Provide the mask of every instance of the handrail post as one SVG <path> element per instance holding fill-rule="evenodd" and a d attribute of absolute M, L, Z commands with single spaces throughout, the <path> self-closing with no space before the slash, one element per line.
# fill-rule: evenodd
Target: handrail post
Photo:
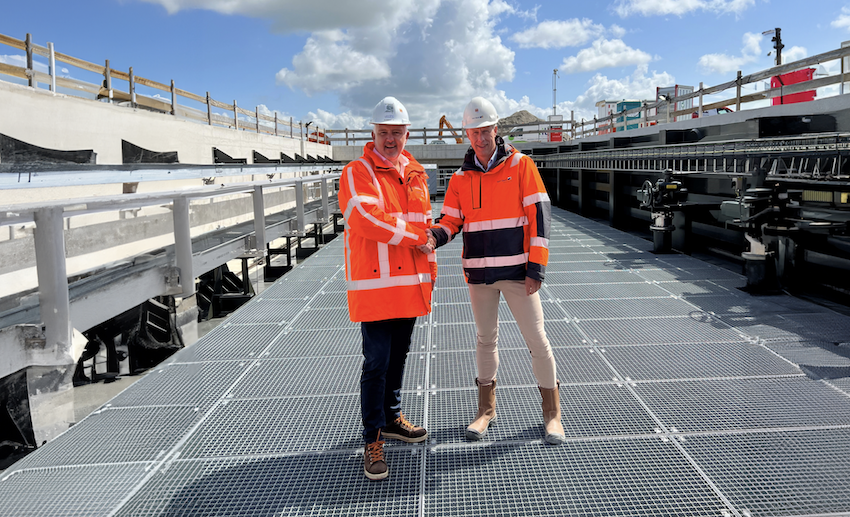
<path fill-rule="evenodd" d="M 171 114 L 176 117 L 176 94 L 175 83 L 173 79 L 172 78 L 170 87 L 171 93 L 171 101 L 172 107 Z"/>
<path fill-rule="evenodd" d="M 262 185 L 255 186 L 252 194 L 254 215 L 255 246 L 260 258 L 264 258 L 265 256 L 267 239 L 266 235 L 265 220 L 265 211 Z"/>
<path fill-rule="evenodd" d="M 33 65 L 33 50 L 32 37 L 30 33 L 27 33 L 25 42 L 26 62 L 27 71 L 28 79 L 28 87 L 36 87 L 37 85 L 34 74 Z"/>
<path fill-rule="evenodd" d="M 136 107 L 135 81 L 133 67 L 129 67 L 129 90 L 131 103 L 131 107 L 134 108 Z"/>
<path fill-rule="evenodd" d="M 736 112 L 741 110 L 741 103 L 742 81 L 742 73 L 739 69 L 737 72 L 736 85 Z"/>
<path fill-rule="evenodd" d="M 173 200 L 173 219 L 175 246 L 175 262 L 180 271 L 180 281 L 182 288 L 182 292 L 181 296 L 185 298 L 195 293 L 191 231 L 189 207 L 189 200 L 184 197 L 179 197 Z"/>
<path fill-rule="evenodd" d="M 274 114 L 274 135 L 277 136 L 278 136 L 278 118 L 277 111 L 275 111 Z"/>
<path fill-rule="evenodd" d="M 113 103 L 113 92 L 112 85 L 111 70 L 108 58 L 105 62 L 104 72 L 105 82 L 105 86 L 107 90 L 108 99 L 108 103 Z"/>
<path fill-rule="evenodd" d="M 290 129 L 290 138 L 293 138 L 293 119 L 291 116 L 290 119 L 289 123 Z"/>
<path fill-rule="evenodd" d="M 207 90 L 206 95 L 206 101 L 207 113 L 208 125 L 212 125 L 211 103 L 211 100 L 209 92 Z"/>
<path fill-rule="evenodd" d="M 47 342 L 47 349 L 55 349 L 63 355 L 71 355 L 71 345 L 70 298 L 67 276 L 63 225 L 64 219 L 62 207 L 51 207 L 38 210 L 34 215 L 35 225 L 34 238 L 41 319 L 45 327 L 45 335 Z"/>
<path fill-rule="evenodd" d="M 260 127 L 259 110 L 257 105 L 255 108 L 256 131 L 259 135 L 260 131 Z"/>
<path fill-rule="evenodd" d="M 699 97 L 699 106 L 698 117 L 696 118 L 702 118 L 703 116 L 703 92 L 704 86 L 703 82 L 700 82 L 700 87 L 699 85 L 700 90 Z"/>
<path fill-rule="evenodd" d="M 56 93 L 56 72 L 55 57 L 54 46 L 52 42 L 48 42 L 47 44 L 49 56 L 49 74 L 51 78 L 50 91 Z"/>
<path fill-rule="evenodd" d="M 238 112 L 237 103 L 235 99 L 233 102 L 234 126 L 237 131 L 239 129 L 238 122 Z"/>
<path fill-rule="evenodd" d="M 327 181 L 326 179 L 322 179 L 320 183 L 321 184 L 322 206 L 322 222 L 325 223 L 329 222 L 331 217 L 330 215 L 329 202 L 329 191 Z"/>
<path fill-rule="evenodd" d="M 296 225 L 297 223 L 296 235 L 301 236 L 305 227 L 305 214 L 303 184 L 303 179 L 299 177 L 295 183 L 296 193 Z"/>
<path fill-rule="evenodd" d="M 347 126 L 345 129 L 345 145 L 348 146 L 349 144 L 349 132 Z"/>

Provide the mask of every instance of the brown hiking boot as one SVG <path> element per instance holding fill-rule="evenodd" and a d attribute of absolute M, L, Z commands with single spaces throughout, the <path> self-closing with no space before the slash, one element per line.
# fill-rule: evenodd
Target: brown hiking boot
<path fill-rule="evenodd" d="M 466 438 L 470 440 L 481 440 L 486 433 L 488 428 L 496 419 L 496 412 L 495 410 L 496 398 L 495 394 L 496 382 L 495 378 L 489 385 L 481 385 L 476 377 L 475 381 L 479 391 L 478 395 L 479 404 L 475 420 L 467 427 L 465 434 Z"/>
<path fill-rule="evenodd" d="M 426 429 L 420 426 L 416 426 L 407 420 L 403 414 L 391 423 L 385 426 L 383 430 L 384 437 L 396 439 L 410 443 L 418 443 L 427 439 L 428 435 Z"/>
<path fill-rule="evenodd" d="M 371 480 L 380 480 L 388 477 L 388 467 L 384 458 L 383 449 L 384 442 L 381 438 L 381 433 L 379 429 L 376 441 L 366 444 L 364 450 L 364 472 L 367 478 Z"/>

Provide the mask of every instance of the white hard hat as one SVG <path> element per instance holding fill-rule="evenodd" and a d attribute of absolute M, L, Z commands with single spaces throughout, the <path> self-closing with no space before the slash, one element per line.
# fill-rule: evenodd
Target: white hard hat
<path fill-rule="evenodd" d="M 391 96 L 387 96 L 378 103 L 374 108 L 370 124 L 406 125 L 410 125 L 409 117 L 405 108 L 397 99 Z"/>
<path fill-rule="evenodd" d="M 463 129 L 468 129 L 479 128 L 496 125 L 498 121 L 498 116 L 495 108 L 491 102 L 482 97 L 474 97 L 468 104 L 465 109 L 463 114 L 462 125 Z"/>

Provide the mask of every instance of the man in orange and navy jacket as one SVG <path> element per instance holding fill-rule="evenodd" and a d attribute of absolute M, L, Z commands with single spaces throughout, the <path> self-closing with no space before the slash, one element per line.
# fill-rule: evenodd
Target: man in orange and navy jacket
<path fill-rule="evenodd" d="M 501 295 L 505 298 L 532 355 L 532 366 L 542 397 L 545 438 L 548 443 L 559 444 L 565 441 L 561 418 L 555 359 L 544 329 L 544 319 L 538 291 L 544 279 L 549 254 L 550 200 L 533 160 L 507 144 L 497 134 L 498 115 L 491 102 L 476 96 L 466 107 L 463 117 L 463 127 L 471 144 L 462 166 L 451 178 L 445 195 L 440 222 L 431 229 L 438 248 L 463 230 L 462 261 L 477 331 L 476 360 L 478 372 L 479 406 L 477 415 L 466 431 L 467 439 L 480 440 L 496 417 L 495 406 L 496 374 L 499 362 L 498 348 L 498 306 Z"/>
<path fill-rule="evenodd" d="M 423 167 L 403 148 L 409 136 L 409 117 L 403 105 L 393 97 L 386 97 L 375 106 L 371 122 L 374 126 L 372 134 L 373 142 L 366 144 L 362 157 L 344 166 L 340 180 L 339 203 L 345 219 L 344 239 L 348 305 L 351 320 L 361 324 L 364 361 L 361 376 L 361 407 L 364 430 L 364 474 L 371 480 L 384 479 L 389 473 L 383 454 L 383 438 L 392 438 L 412 443 L 424 441 L 427 437 L 427 430 L 409 422 L 402 413 L 400 393 L 405 363 L 416 318 L 430 313 L 432 288 L 436 278 L 436 256 L 433 250 L 434 241 L 428 229 L 433 222 L 426 174 Z"/>

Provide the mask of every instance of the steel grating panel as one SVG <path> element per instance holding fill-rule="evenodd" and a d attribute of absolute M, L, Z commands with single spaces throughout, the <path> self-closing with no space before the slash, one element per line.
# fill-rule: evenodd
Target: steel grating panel
<path fill-rule="evenodd" d="M 616 262 L 602 260 L 581 262 L 574 261 L 568 262 L 558 262 L 550 260 L 546 268 L 547 273 L 546 282 L 552 281 L 549 277 L 549 273 L 568 273 L 591 272 L 599 272 L 619 269 Z"/>
<path fill-rule="evenodd" d="M 561 386 L 560 391 L 563 427 L 568 438 L 638 435 L 654 435 L 657 425 L 626 387 L 612 385 L 581 385 Z M 525 440 L 541 440 L 544 435 L 540 393 L 536 387 L 503 387 L 499 385 L 497 389 L 497 419 L 482 439 L 484 443 Z M 439 390 L 429 395 L 429 434 L 435 444 L 469 443 L 464 435 L 466 427 L 474 420 L 477 410 L 477 389 Z"/>
<path fill-rule="evenodd" d="M 285 274 L 287 282 L 306 281 L 326 281 L 330 279 L 340 270 L 340 266 L 316 266 L 298 265 Z"/>
<path fill-rule="evenodd" d="M 438 277 L 436 283 L 437 289 L 448 288 L 467 288 L 467 283 L 465 277 L 462 275 L 453 275 L 441 276 L 438 271 Z M 439 264 L 440 259 L 438 259 Z"/>
<path fill-rule="evenodd" d="M 359 394 L 329 395 L 267 399 L 232 400 L 215 411 L 208 419 L 204 426 L 192 435 L 180 449 L 180 459 L 195 459 L 261 455 L 276 455 L 307 452 L 317 452 L 342 449 L 349 450 L 363 447 L 360 399 Z M 407 418 L 413 422 L 422 422 L 424 413 L 424 394 L 404 393 L 402 397 L 402 410 Z M 386 440 L 386 446 L 408 445 L 401 441 Z"/>
<path fill-rule="evenodd" d="M 363 359 L 361 354 L 354 356 L 270 359 L 259 361 L 233 389 L 231 394 L 235 398 L 252 398 L 309 395 L 359 393 L 359 385 Z M 401 389 L 414 391 L 423 383 L 425 367 L 425 355 L 409 353 Z"/>
<path fill-rule="evenodd" d="M 729 510 L 673 445 L 657 439 L 632 439 L 575 442 L 553 447 L 539 443 L 446 447 L 427 454 L 425 516 L 479 515 L 540 515 L 579 516 L 598 515 L 632 517 L 682 516 L 721 516 Z"/>
<path fill-rule="evenodd" d="M 735 315 L 722 317 L 723 321 L 732 326 L 738 331 L 755 341 L 766 342 L 786 342 L 819 340 L 818 329 L 808 329 L 803 325 L 794 322 L 783 315 L 764 314 L 755 316 L 739 316 Z"/>
<path fill-rule="evenodd" d="M 557 376 L 562 386 L 573 383 L 610 382 L 615 379 L 615 373 L 605 362 L 599 351 L 592 348 L 558 348 L 553 350 L 557 368 Z"/>
<path fill-rule="evenodd" d="M 803 364 L 816 366 L 837 367 L 850 366 L 850 343 L 843 345 L 839 345 L 833 342 L 822 341 L 818 342 L 771 342 L 764 344 L 767 349 L 795 364 Z"/>
<path fill-rule="evenodd" d="M 544 322 L 544 327 L 552 348 L 567 347 L 587 347 L 589 344 L 587 340 L 571 322 L 554 320 L 548 320 Z"/>
<path fill-rule="evenodd" d="M 467 352 L 439 352 L 431 354 L 430 373 L 430 387 L 434 389 L 444 389 L 474 387 L 477 370 L 474 351 Z M 536 381 L 532 371 L 530 355 L 527 349 L 499 350 L 500 362 L 498 369 L 497 378 L 500 386 L 521 385 L 536 385 Z"/>
<path fill-rule="evenodd" d="M 178 407 L 113 408 L 101 410 L 91 414 L 53 440 L 53 446 L 36 450 L 15 464 L 15 469 L 22 469 L 114 463 L 152 462 L 162 458 L 190 429 L 198 420 L 199 414 L 195 407 Z"/>
<path fill-rule="evenodd" d="M 725 377 L 798 375 L 802 372 L 793 365 L 760 346 L 744 343 L 700 343 L 684 345 L 640 345 L 610 346 L 603 349 L 604 356 L 624 379 L 647 380 L 698 379 L 702 378 Z"/>
<path fill-rule="evenodd" d="M 678 280 L 667 282 L 654 282 L 654 284 L 672 294 L 688 299 L 707 295 L 736 296 L 746 296 L 738 290 L 731 290 L 716 283 L 705 280 L 688 280 L 686 281 Z"/>
<path fill-rule="evenodd" d="M 334 308 L 342 308 L 347 310 L 348 306 L 347 294 L 344 290 L 337 292 L 322 292 L 316 295 L 307 305 L 308 307 L 313 309 Z"/>
<path fill-rule="evenodd" d="M 588 262 L 598 262 L 602 264 L 611 260 L 602 255 L 587 251 L 587 248 L 577 248 L 582 251 L 572 252 L 568 252 L 566 248 L 551 247 L 550 252 L 549 259 L 558 262 L 579 262 L 583 263 Z M 551 280 L 547 278 L 546 282 L 551 282 Z"/>
<path fill-rule="evenodd" d="M 391 473 L 388 479 L 378 483 L 367 480 L 363 474 L 363 450 L 349 453 L 304 454 L 280 457 L 177 461 L 164 470 L 157 471 L 151 479 L 116 515 L 139 517 L 164 515 L 194 517 L 203 515 L 240 516 L 327 516 L 331 515 L 370 516 L 381 515 L 407 517 L 417 514 L 419 503 L 418 491 L 422 458 L 421 447 L 387 448 L 386 455 Z"/>
<path fill-rule="evenodd" d="M 290 325 L 291 329 L 306 330 L 322 330 L 342 328 L 360 328 L 360 322 L 351 322 L 348 308 L 335 308 L 333 309 L 308 309 L 301 312 L 295 320 Z"/>
<path fill-rule="evenodd" d="M 847 481 L 847 460 L 850 456 L 850 431 L 846 429 L 815 430 L 709 436 L 689 436 L 682 445 L 742 515 L 792 516 L 797 515 L 846 515 L 850 510 L 850 485 Z"/>
<path fill-rule="evenodd" d="M 801 333 L 805 338 L 812 339 L 824 339 L 830 341 L 850 343 L 850 316 L 832 312 L 810 313 L 792 312 L 783 316 L 787 319 L 799 325 L 802 329 Z"/>
<path fill-rule="evenodd" d="M 178 360 L 183 361 L 236 360 L 245 360 L 257 358 L 283 331 L 284 326 L 280 324 L 273 324 L 239 325 L 231 323 L 228 319 L 225 323 L 214 328 L 200 340 L 193 345 L 182 350 Z"/>
<path fill-rule="evenodd" d="M 629 271 L 619 270 L 613 270 L 609 271 L 591 271 L 568 273 L 565 272 L 547 273 L 546 278 L 547 282 L 553 284 L 559 284 L 576 285 L 581 284 L 628 283 L 645 283 L 644 279 Z"/>
<path fill-rule="evenodd" d="M 633 389 L 666 426 L 679 432 L 742 430 L 746 429 L 809 428 L 821 426 L 850 426 L 850 399 L 823 383 L 802 377 L 712 380 L 653 383 L 638 383 Z"/>
<path fill-rule="evenodd" d="M 553 298 L 559 300 L 573 300 L 619 298 L 648 298 L 669 297 L 670 293 L 657 285 L 658 284 L 644 283 L 605 284 L 561 285 L 554 285 L 548 284 L 546 288 Z"/>
<path fill-rule="evenodd" d="M 469 303 L 469 292 L 467 286 L 450 288 L 445 286 L 438 279 L 437 287 L 432 296 L 432 312 L 435 310 L 437 305 L 451 303 Z"/>
<path fill-rule="evenodd" d="M 442 264 L 441 262 L 438 266 L 438 278 L 443 276 L 456 275 L 462 276 L 464 273 L 464 267 L 460 264 Z"/>
<path fill-rule="evenodd" d="M 231 324 L 249 324 L 270 323 L 285 324 L 291 322 L 296 315 L 303 309 L 307 303 L 305 300 L 273 299 L 264 299 L 261 294 L 252 304 L 247 310 L 245 305 L 227 318 L 227 322 Z"/>
<path fill-rule="evenodd" d="M 105 516 L 120 503 L 147 474 L 150 465 L 142 463 L 110 465 L 66 466 L 11 473 L 7 472 L 0 480 L 0 497 L 5 515 L 20 517 L 37 517 L 52 516 L 85 517 Z"/>
<path fill-rule="evenodd" d="M 319 334 L 314 330 L 288 330 L 283 332 L 269 348 L 263 358 L 283 358 L 358 355 L 362 352 L 362 336 L 359 326 L 357 328 L 341 329 L 328 329 Z"/>
<path fill-rule="evenodd" d="M 128 407 L 170 405 L 193 405 L 204 409 L 221 397 L 225 395 L 228 389 L 246 370 L 248 363 L 231 361 L 204 363 L 176 363 L 165 365 L 149 372 L 107 403 L 110 407 Z"/>
<path fill-rule="evenodd" d="M 706 312 L 713 313 L 720 317 L 727 316 L 746 316 L 770 314 L 785 314 L 791 310 L 774 303 L 770 299 L 737 296 L 719 295 L 705 295 L 707 296 L 689 297 L 688 301 Z"/>
<path fill-rule="evenodd" d="M 233 389 L 231 394 L 235 398 L 254 398 L 309 395 L 358 393 L 360 373 L 362 366 L 362 356 L 353 356 L 271 359 L 259 361 Z"/>
<path fill-rule="evenodd" d="M 742 342 L 747 340 L 738 330 L 731 329 L 715 319 L 704 317 L 702 312 L 693 318 L 687 317 L 649 318 L 634 320 L 584 320 L 576 323 L 577 327 L 596 343 L 603 346 L 622 344 L 640 345 L 645 344 L 677 344 L 712 342 Z"/>
<path fill-rule="evenodd" d="M 340 292 L 345 293 L 347 290 L 347 283 L 344 276 L 337 275 L 336 277 L 325 284 L 320 292 L 325 293 L 335 293 Z"/>
<path fill-rule="evenodd" d="M 668 296 L 664 298 L 580 300 L 571 300 L 561 301 L 560 305 L 569 316 L 582 320 L 593 319 L 619 319 L 657 317 L 688 316 L 698 310 L 689 303 Z"/>
<path fill-rule="evenodd" d="M 693 281 L 699 279 L 691 273 L 685 270 L 678 268 L 672 268 L 668 266 L 661 265 L 662 267 L 658 269 L 642 269 L 635 272 L 640 276 L 640 278 L 648 281 L 657 282 Z"/>
<path fill-rule="evenodd" d="M 466 303 L 447 304 L 449 303 L 437 303 L 432 306 L 432 322 L 439 324 L 462 323 L 474 323 L 474 318 L 471 305 L 468 299 L 468 290 Z"/>
<path fill-rule="evenodd" d="M 849 396 L 850 396 L 850 377 L 846 377 L 838 379 L 832 379 L 825 382 L 829 385 L 834 387 Z"/>
<path fill-rule="evenodd" d="M 324 286 L 333 282 L 318 280 L 290 281 L 284 274 L 284 277 L 267 288 L 262 292 L 263 299 L 309 299 Z"/>

